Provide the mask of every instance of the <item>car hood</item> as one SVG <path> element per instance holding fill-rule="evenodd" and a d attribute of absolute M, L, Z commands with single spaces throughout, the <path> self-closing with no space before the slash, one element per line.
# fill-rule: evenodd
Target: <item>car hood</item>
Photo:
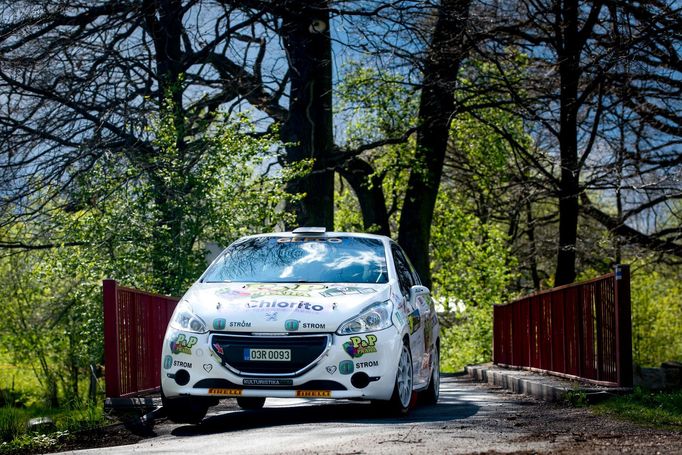
<path fill-rule="evenodd" d="M 335 332 L 341 324 L 374 302 L 382 302 L 390 299 L 390 284 L 307 284 L 285 283 L 205 283 L 197 282 L 189 289 L 182 299 L 189 303 L 194 313 L 204 320 L 208 329 L 214 331 L 247 332 Z"/>

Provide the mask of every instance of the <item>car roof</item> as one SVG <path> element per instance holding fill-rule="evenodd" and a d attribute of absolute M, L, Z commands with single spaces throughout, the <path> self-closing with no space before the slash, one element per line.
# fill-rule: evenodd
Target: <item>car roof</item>
<path fill-rule="evenodd" d="M 277 232 L 258 234 L 246 236 L 241 238 L 270 237 L 319 237 L 323 238 L 338 237 L 345 237 L 368 238 L 379 240 L 383 242 L 389 242 L 392 240 L 388 237 L 383 235 L 364 233 L 335 231 L 329 232 L 320 232 L 299 230 L 298 232 L 291 231 L 283 232 Z"/>

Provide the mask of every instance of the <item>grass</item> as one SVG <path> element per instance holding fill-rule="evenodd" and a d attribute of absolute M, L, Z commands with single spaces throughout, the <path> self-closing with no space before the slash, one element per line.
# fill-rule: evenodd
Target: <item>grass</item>
<path fill-rule="evenodd" d="M 61 440 L 71 437 L 74 432 L 101 426 L 104 420 L 102 396 L 98 396 L 97 402 L 70 403 L 58 408 L 51 408 L 44 405 L 44 396 L 30 366 L 14 365 L 6 354 L 0 353 L 0 407 L 0 454 L 9 454 L 42 451 L 57 448 Z M 48 417 L 54 422 L 56 429 L 47 434 L 29 433 L 27 427 L 29 420 L 36 417 Z"/>
<path fill-rule="evenodd" d="M 594 406 L 593 409 L 599 413 L 607 414 L 642 425 L 665 429 L 682 430 L 682 390 L 667 392 L 654 392 L 637 387 L 632 394 L 613 398 Z"/>

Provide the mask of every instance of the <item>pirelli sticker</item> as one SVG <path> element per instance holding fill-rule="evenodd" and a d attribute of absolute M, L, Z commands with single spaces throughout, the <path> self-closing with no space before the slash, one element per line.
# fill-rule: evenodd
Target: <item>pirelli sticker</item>
<path fill-rule="evenodd" d="M 331 398 L 331 391 L 326 390 L 296 390 L 296 397 L 303 398 Z"/>
<path fill-rule="evenodd" d="M 209 395 L 232 396 L 241 396 L 242 394 L 242 389 L 235 389 L 215 388 L 209 388 L 208 393 Z"/>

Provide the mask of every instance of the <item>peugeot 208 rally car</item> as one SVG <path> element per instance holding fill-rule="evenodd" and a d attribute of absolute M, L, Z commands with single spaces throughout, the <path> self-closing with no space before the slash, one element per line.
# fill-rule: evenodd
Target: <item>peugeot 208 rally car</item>
<path fill-rule="evenodd" d="M 235 397 L 242 408 L 261 408 L 267 397 L 351 399 L 369 400 L 405 414 L 418 393 L 425 402 L 436 403 L 439 392 L 439 323 L 428 288 L 424 287 L 402 249 L 388 237 L 368 234 L 327 232 L 322 228 L 300 228 L 290 233 L 277 233 L 244 237 L 227 247 L 179 302 L 168 325 L 163 344 L 161 379 L 163 404 L 170 418 L 178 422 L 195 423 L 204 417 L 209 406 L 226 397 Z"/>

